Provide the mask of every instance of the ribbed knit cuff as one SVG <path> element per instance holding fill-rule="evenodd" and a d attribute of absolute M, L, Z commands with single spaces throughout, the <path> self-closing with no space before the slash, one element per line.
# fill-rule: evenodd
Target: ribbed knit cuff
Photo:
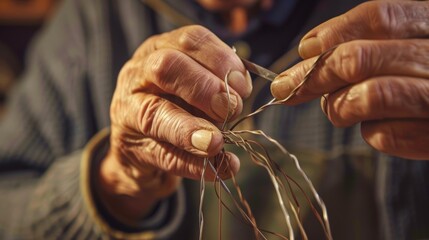
<path fill-rule="evenodd" d="M 182 186 L 178 189 L 177 193 L 165 200 L 159 203 L 157 207 L 152 214 L 144 219 L 136 226 L 126 226 L 120 223 L 105 211 L 97 199 L 93 187 L 93 183 L 101 161 L 107 152 L 109 144 L 110 129 L 104 129 L 94 136 L 87 145 L 84 150 L 82 155 L 81 170 L 81 189 L 85 205 L 91 217 L 102 232 L 112 237 L 122 239 L 164 239 L 170 237 L 178 228 L 183 218 L 185 210 L 185 197 L 184 190 Z"/>

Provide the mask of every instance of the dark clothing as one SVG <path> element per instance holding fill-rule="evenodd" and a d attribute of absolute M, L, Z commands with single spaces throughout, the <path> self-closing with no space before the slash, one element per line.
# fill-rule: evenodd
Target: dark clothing
<path fill-rule="evenodd" d="M 172 30 L 178 26 L 166 17 L 136 0 L 91 0 L 65 0 L 53 20 L 42 32 L 31 49 L 26 71 L 21 82 L 11 95 L 8 114 L 0 124 L 0 239 L 32 238 L 39 239 L 61 238 L 92 239 L 108 238 L 113 232 L 135 232 L 143 238 L 189 239 L 197 234 L 196 216 L 181 224 L 185 210 L 185 200 L 182 187 L 175 196 L 161 204 L 149 218 L 144 220 L 138 229 L 130 229 L 117 223 L 103 212 L 91 194 L 91 171 L 97 167 L 97 160 L 102 157 L 106 136 L 102 136 L 99 141 L 84 147 L 94 135 L 109 126 L 109 107 L 119 70 L 141 43 L 151 35 Z M 429 237 L 429 162 L 408 161 L 376 153 L 362 142 L 358 128 L 336 129 L 329 124 L 319 109 L 317 101 L 292 108 L 276 108 L 257 118 L 255 125 L 279 140 L 289 149 L 295 149 L 299 157 L 306 163 L 314 163 L 316 159 L 322 159 L 324 170 L 319 174 L 314 175 L 330 212 L 334 237 L 352 239 L 416 239 Z M 232 36 L 220 27 L 216 14 L 202 14 L 198 6 L 191 0 L 178 1 L 168 0 L 171 6 L 197 24 L 205 25 L 229 44 L 244 40 L 251 47 L 250 59 L 266 66 L 272 63 L 298 41 L 300 35 L 314 26 L 355 6 L 360 1 L 331 0 L 315 1 L 292 1 L 282 7 L 291 9 L 285 18 L 267 14 L 253 22 L 249 31 L 240 36 Z M 262 87 L 255 104 L 265 102 L 268 96 L 266 89 Z M 197 205 L 190 205 L 185 214 L 192 214 Z M 249 178 L 248 182 L 253 180 L 252 186 L 257 186 L 256 177 Z M 363 207 L 359 200 L 371 203 Z M 234 239 L 246 239 L 245 235 L 239 235 Z M 192 204 L 193 197 L 187 199 L 187 204 Z M 363 182 L 364 188 L 354 188 Z M 246 175 L 254 177 L 249 169 Z"/>

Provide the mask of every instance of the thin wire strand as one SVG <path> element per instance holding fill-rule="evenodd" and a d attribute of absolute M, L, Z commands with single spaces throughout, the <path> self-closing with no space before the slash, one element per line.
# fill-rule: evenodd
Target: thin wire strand
<path fill-rule="evenodd" d="M 300 217 L 300 205 L 289 182 L 290 179 L 303 193 L 313 212 L 319 220 L 325 233 L 326 238 L 330 240 L 332 239 L 328 215 L 325 204 L 318 194 L 311 181 L 302 169 L 296 156 L 290 153 L 277 141 L 259 130 L 249 130 L 233 131 L 234 128 L 246 119 L 254 116 L 271 106 L 282 104 L 292 98 L 299 90 L 311 77 L 322 61 L 334 51 L 335 47 L 321 54 L 306 74 L 303 80 L 286 98 L 279 100 L 273 99 L 256 110 L 235 122 L 229 129 L 229 131 L 225 131 L 227 124 L 231 117 L 230 94 L 228 82 L 229 70 L 225 77 L 225 88 L 228 96 L 227 115 L 221 127 L 226 143 L 234 144 L 248 152 L 253 162 L 266 169 L 275 190 L 279 204 L 286 222 L 289 238 L 283 237 L 285 239 L 294 240 L 295 237 L 291 221 L 291 217 L 286 206 L 289 206 L 304 240 L 308 239 Z M 262 231 L 271 233 L 279 237 L 279 234 L 259 229 L 256 224 L 256 221 L 251 212 L 250 207 L 242 194 L 241 190 L 232 173 L 233 183 L 238 195 L 239 202 L 235 200 L 234 196 L 223 180 L 219 176 L 219 170 L 205 157 L 203 173 L 201 177 L 200 198 L 200 239 L 202 239 L 204 222 L 202 208 L 204 195 L 205 185 L 204 179 L 205 169 L 208 165 L 215 174 L 215 192 L 219 199 L 219 239 L 221 239 L 221 229 L 222 217 L 221 210 L 223 206 L 235 216 L 223 201 L 220 189 L 221 186 L 231 198 L 235 206 L 248 225 L 252 226 L 254 230 L 256 238 L 262 237 L 263 239 L 267 239 L 262 233 Z M 239 135 L 244 133 L 260 135 L 273 144 L 285 155 L 292 159 L 297 170 L 304 179 L 321 210 L 322 210 L 323 220 L 300 185 L 282 171 L 279 165 L 272 160 L 264 147 L 256 141 L 247 140 Z M 276 172 L 277 171 L 281 172 L 288 186 L 288 191 Z M 225 156 L 225 153 L 223 149 L 221 166 Z M 283 197 L 283 194 L 287 195 L 286 202 Z M 259 150 L 254 148 L 252 145 L 258 146 Z M 230 164 L 227 164 L 228 169 Z M 218 159 L 219 156 L 214 159 Z"/>
<path fill-rule="evenodd" d="M 248 223 L 253 224 L 250 217 L 240 208 L 238 203 L 233 196 L 232 192 L 230 190 L 227 186 L 225 182 L 218 176 L 217 177 L 217 181 L 219 181 L 223 189 L 226 191 L 233 201 L 234 204 L 237 208 L 241 214 L 246 220 Z M 216 169 L 210 161 L 208 161 L 208 164 L 211 169 L 214 173 L 218 173 Z M 267 239 L 261 231 L 255 226 L 258 230 L 258 233 L 265 239 Z"/>
<path fill-rule="evenodd" d="M 237 137 L 241 138 L 241 141 L 238 141 L 238 143 L 245 143 L 243 144 L 238 144 L 238 146 L 242 146 L 251 156 L 251 158 L 257 162 L 259 161 L 262 164 L 257 164 L 265 168 L 267 172 L 274 187 L 280 207 L 282 211 L 284 219 L 285 219 L 289 234 L 289 239 L 294 240 L 294 232 L 293 230 L 289 212 L 288 211 L 281 193 L 281 184 L 278 179 L 271 164 L 269 159 L 262 154 L 256 151 L 249 143 L 239 136 L 235 135 Z"/>
<path fill-rule="evenodd" d="M 240 211 L 241 214 L 246 220 L 249 223 L 253 226 L 263 239 L 268 239 L 264 235 L 255 224 L 257 223 L 253 221 L 254 218 L 245 213 L 239 206 L 238 202 L 234 198 L 232 193 L 227 186 L 223 180 L 219 177 L 218 172 L 215 167 L 208 159 L 209 158 L 204 158 L 204 165 L 203 170 L 201 175 L 200 186 L 200 196 L 199 219 L 199 233 L 200 231 L 199 240 L 203 239 L 204 218 L 203 209 L 204 196 L 205 186 L 205 178 L 204 178 L 206 167 L 208 164 L 215 175 L 215 181 L 218 181 L 222 187 L 228 194 L 231 198 L 236 206 Z M 228 112 L 221 129 L 225 129 L 228 121 L 231 115 L 230 104 L 230 92 L 228 82 L 228 78 L 230 71 L 228 71 L 225 77 L 225 86 L 228 98 L 228 104 L 227 106 Z M 223 204 L 222 200 L 221 201 Z"/>
<path fill-rule="evenodd" d="M 315 62 L 305 75 L 303 81 L 295 87 L 287 97 L 281 100 L 273 99 L 253 112 L 242 118 L 237 121 L 230 129 L 231 131 L 238 125 L 243 121 L 248 118 L 252 117 L 261 112 L 267 108 L 271 106 L 282 104 L 286 102 L 293 97 L 310 78 L 319 66 L 325 59 L 328 56 L 336 49 L 336 46 L 323 53 L 317 58 Z M 284 147 L 275 140 L 271 138 L 261 131 L 262 132 L 258 132 L 268 140 L 273 143 L 294 161 L 296 167 L 308 185 L 317 202 L 319 206 L 322 210 L 323 218 L 323 227 L 326 235 L 328 239 L 332 239 L 328 215 L 325 204 L 318 194 L 314 187 L 312 183 L 307 176 L 300 166 L 298 161 L 296 157 L 288 152 Z M 302 226 L 299 219 L 294 207 L 293 207 L 292 203 L 290 203 L 296 217 L 299 226 L 302 232 Z M 321 96 L 325 99 L 324 110 L 326 110 L 327 104 L 327 99 L 325 95 Z M 274 185 L 276 191 L 278 191 L 278 185 Z M 273 175 L 270 174 L 270 178 L 273 179 Z M 307 238 L 304 232 L 303 238 Z M 280 198 L 278 202 L 281 202 Z"/>
<path fill-rule="evenodd" d="M 238 125 L 246 119 L 252 117 L 257 114 L 261 112 L 267 108 L 271 106 L 283 104 L 296 95 L 296 94 L 304 84 L 308 81 L 319 66 L 325 59 L 327 57 L 338 47 L 334 46 L 323 53 L 318 57 L 312 66 L 307 72 L 304 77 L 304 78 L 291 92 L 286 98 L 279 100 L 273 99 L 259 108 L 253 112 L 243 117 L 231 126 L 230 130 L 232 130 Z M 326 99 L 325 95 L 323 97 Z"/>
<path fill-rule="evenodd" d="M 241 130 L 233 132 L 236 134 L 246 133 L 251 134 L 256 134 L 262 136 L 270 142 L 274 144 L 277 148 L 281 150 L 283 154 L 290 157 L 293 161 L 297 169 L 308 185 L 317 202 L 319 206 L 322 210 L 323 221 L 323 225 L 326 235 L 330 237 L 327 239 L 332 239 L 329 223 L 328 213 L 327 212 L 326 207 L 323 201 L 318 194 L 317 191 L 311 181 L 302 169 L 297 158 L 292 154 L 287 151 L 278 141 L 270 137 L 260 130 Z"/>
<path fill-rule="evenodd" d="M 268 140 L 277 146 L 282 152 L 290 157 L 294 162 L 296 167 L 309 186 L 311 191 L 313 194 L 319 206 L 322 210 L 323 216 L 323 218 L 325 225 L 324 227 L 329 239 L 332 239 L 328 215 L 326 207 L 323 201 L 320 197 L 311 181 L 306 174 L 302 169 L 296 156 L 288 152 L 279 142 L 265 134 L 263 131 L 259 131 L 261 134 L 263 136 Z"/>
<path fill-rule="evenodd" d="M 209 162 L 208 158 L 204 158 L 203 168 L 202 170 L 200 184 L 200 194 L 199 213 L 199 239 L 202 240 L 203 238 L 204 220 L 203 208 L 205 191 L 205 178 L 204 178 L 207 166 L 208 161 Z"/>

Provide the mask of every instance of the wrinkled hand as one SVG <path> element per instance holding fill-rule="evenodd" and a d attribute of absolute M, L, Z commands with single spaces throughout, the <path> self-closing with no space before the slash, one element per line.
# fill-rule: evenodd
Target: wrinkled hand
<path fill-rule="evenodd" d="M 277 98 L 285 98 L 290 92 L 303 78 L 307 70 L 311 67 L 318 55 L 336 45 L 338 46 L 291 100 L 287 104 L 298 104 L 327 94 L 327 103 L 322 97 L 322 106 L 327 106 L 324 110 L 331 122 L 336 126 L 343 127 L 361 123 L 361 132 L 365 140 L 376 149 L 393 155 L 415 159 L 429 159 L 429 40 L 424 38 L 429 37 L 429 3 L 410 1 L 371 1 L 363 4 L 340 16 L 323 23 L 306 34 L 300 44 L 300 54 L 305 60 L 281 74 L 271 87 L 273 95 Z"/>
<path fill-rule="evenodd" d="M 190 26 L 150 38 L 137 49 L 134 55 L 121 70 L 111 105 L 111 131 L 110 150 L 102 165 L 100 181 L 106 195 L 114 199 L 119 195 L 130 196 L 130 212 L 126 217 L 141 217 L 145 211 L 137 211 L 145 204 L 150 205 L 174 192 L 181 177 L 200 179 L 204 157 L 211 157 L 219 153 L 223 146 L 223 137 L 215 124 L 224 121 L 228 113 L 228 99 L 224 82 L 225 75 L 229 72 L 231 115 L 236 116 L 242 111 L 242 98 L 250 95 L 252 87 L 250 78 L 240 60 L 230 48 L 207 29 L 197 26 Z M 231 153 L 225 154 L 234 173 L 240 168 L 238 158 Z M 213 171 L 206 171 L 206 179 L 212 180 L 214 176 Z M 221 177 L 229 177 L 229 171 L 221 171 Z M 125 211 L 123 202 L 110 205 L 121 205 L 121 212 Z"/>

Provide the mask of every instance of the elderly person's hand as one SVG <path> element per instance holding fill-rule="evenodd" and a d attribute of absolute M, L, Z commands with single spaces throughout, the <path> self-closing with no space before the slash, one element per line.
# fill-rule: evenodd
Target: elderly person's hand
<path fill-rule="evenodd" d="M 322 97 L 322 106 L 327 106 L 324 110 L 328 118 L 335 126 L 343 127 L 361 123 L 361 132 L 363 137 L 371 146 L 385 153 L 412 159 L 429 159 L 429 40 L 425 39 L 429 34 L 429 2 L 401 1 L 371 1 L 363 4 L 342 15 L 323 23 L 306 34 L 300 44 L 300 54 L 305 60 L 281 74 L 271 86 L 272 93 L 277 99 L 285 98 L 300 82 L 319 54 L 334 46 L 339 45 L 325 60 L 298 92 L 296 96 L 290 99 L 289 104 L 299 104 L 326 94 L 327 103 Z"/>
<path fill-rule="evenodd" d="M 100 184 L 105 205 L 119 218 L 138 221 L 158 201 L 174 192 L 182 177 L 197 179 L 201 177 L 204 157 L 212 157 L 220 152 L 223 146 L 223 137 L 216 124 L 224 121 L 228 114 L 228 99 L 224 79 L 227 73 L 230 87 L 230 112 L 233 117 L 238 115 L 242 109 L 242 98 L 250 95 L 252 87 L 250 78 L 241 61 L 231 49 L 207 29 L 197 26 L 190 26 L 149 38 L 136 51 L 132 59 L 127 62 L 120 72 L 110 111 L 111 123 L 110 149 L 102 164 L 100 176 Z M 226 157 L 233 172 L 237 172 L 239 167 L 239 159 L 231 153 L 226 153 Z M 219 166 L 221 177 L 229 177 L 229 171 L 225 171 L 225 166 Z M 205 177 L 211 181 L 214 177 L 214 173 L 208 168 Z"/>

